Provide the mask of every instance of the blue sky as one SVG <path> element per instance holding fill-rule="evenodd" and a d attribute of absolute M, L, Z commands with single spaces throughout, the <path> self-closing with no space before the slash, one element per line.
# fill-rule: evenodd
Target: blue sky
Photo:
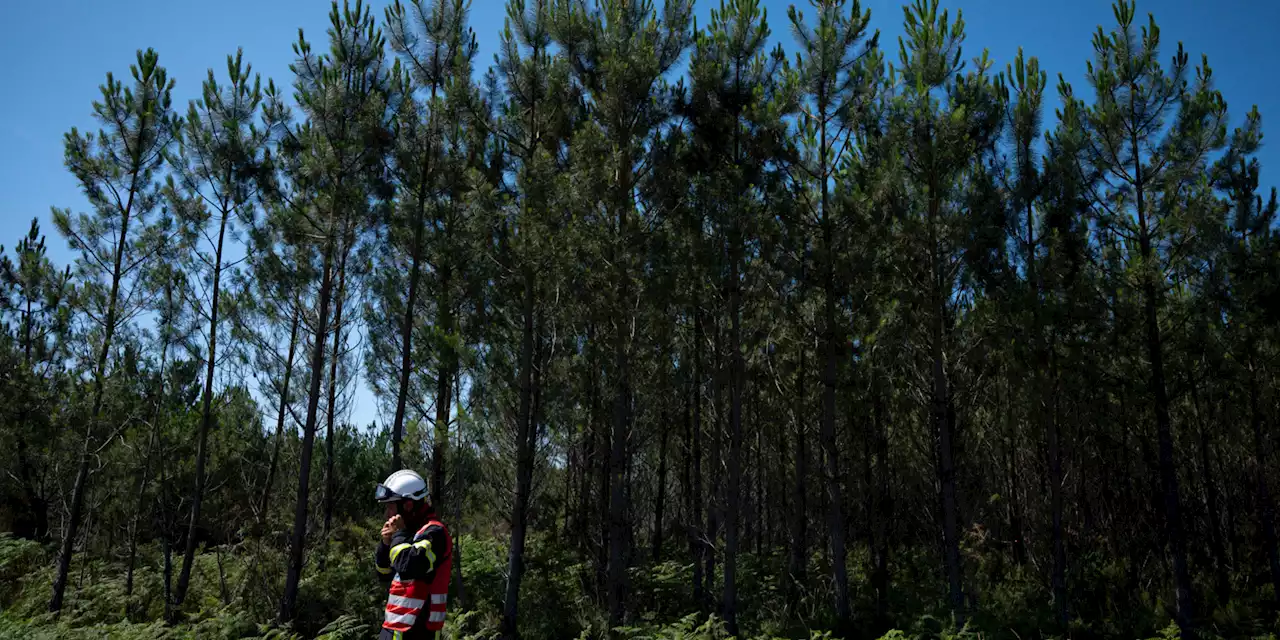
<path fill-rule="evenodd" d="M 51 226 L 50 206 L 85 210 L 87 203 L 62 163 L 62 135 L 72 127 L 96 131 L 90 107 L 108 70 L 125 79 L 138 48 L 154 47 L 176 83 L 174 99 L 184 113 L 186 102 L 196 96 L 209 67 L 223 75 L 226 56 L 240 47 L 256 71 L 287 88 L 292 81 L 288 70 L 299 27 L 323 48 L 329 3 L 322 0 L 222 0 L 208 4 L 176 0 L 44 0 L 9 3 L 6 36 L 0 39 L 0 86 L 6 87 L 6 98 L 0 102 L 0 245 L 11 247 L 25 232 L 32 217 L 38 217 L 49 238 L 51 258 L 63 265 L 73 257 Z M 1280 23 L 1280 3 L 1243 0 L 1145 0 L 1138 3 L 1139 16 L 1154 11 L 1164 39 L 1164 62 L 1181 40 L 1194 61 L 1207 54 L 1236 124 L 1254 103 L 1262 110 L 1264 128 L 1280 139 L 1280 88 L 1273 65 L 1280 60 L 1270 44 L 1275 25 Z M 944 0 L 945 7 L 963 9 L 967 29 L 966 59 L 987 48 L 1001 70 L 1021 45 L 1028 56 L 1037 56 L 1049 74 L 1052 93 L 1059 72 L 1082 92 L 1085 62 L 1092 58 L 1091 36 L 1099 24 L 1110 29 L 1113 19 L 1109 0 L 1044 1 L 1040 0 Z M 478 72 L 490 65 L 506 11 L 499 0 L 473 0 L 471 22 L 479 40 Z M 902 4 L 895 0 L 868 0 L 863 4 L 872 10 L 872 28 L 880 30 L 888 60 L 897 60 L 897 37 L 901 32 Z M 792 49 L 785 0 L 764 0 L 776 40 Z M 360 426 L 379 418 L 370 393 L 357 391 L 351 419 Z M 1267 144 L 1261 154 L 1265 184 L 1275 184 L 1280 167 L 1280 151 Z M 705 24 L 715 1 L 697 4 L 698 23 Z M 379 18 L 386 2 L 371 3 Z M 1055 106 L 1056 94 L 1046 97 Z"/>

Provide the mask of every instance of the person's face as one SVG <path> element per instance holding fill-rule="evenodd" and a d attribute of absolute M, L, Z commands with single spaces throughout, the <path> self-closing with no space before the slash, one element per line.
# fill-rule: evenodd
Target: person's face
<path fill-rule="evenodd" d="M 389 519 L 399 513 L 399 507 L 398 502 L 388 502 L 384 504 L 384 514 L 387 519 Z"/>

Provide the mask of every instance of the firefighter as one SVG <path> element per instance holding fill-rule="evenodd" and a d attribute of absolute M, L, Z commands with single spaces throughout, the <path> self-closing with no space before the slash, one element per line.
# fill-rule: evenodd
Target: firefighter
<path fill-rule="evenodd" d="M 381 531 L 381 541 L 375 554 L 375 565 L 381 577 L 391 581 L 380 640 L 439 640 L 445 619 L 448 589 L 452 562 L 452 541 L 447 529 L 437 516 L 434 505 L 429 501 L 426 481 L 417 473 L 407 469 L 394 472 L 374 490 L 376 500 L 385 505 L 386 521 Z"/>

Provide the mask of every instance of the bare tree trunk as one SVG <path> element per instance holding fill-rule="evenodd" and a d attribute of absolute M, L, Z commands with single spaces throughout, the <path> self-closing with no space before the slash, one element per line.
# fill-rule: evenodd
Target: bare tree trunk
<path fill-rule="evenodd" d="M 724 464 L 723 445 L 724 422 L 727 417 L 725 409 L 725 368 L 723 358 L 722 334 L 718 318 L 713 318 L 713 353 L 715 365 L 713 406 L 715 411 L 710 441 L 711 447 L 709 466 L 711 464 L 710 489 L 708 497 L 706 541 L 706 570 L 704 576 L 706 583 L 706 591 L 709 597 L 715 592 L 716 565 L 723 504 L 723 468 Z"/>
<path fill-rule="evenodd" d="M 728 464 L 729 484 L 728 488 L 723 603 L 723 615 L 725 619 L 727 632 L 734 636 L 738 635 L 737 610 L 737 558 L 740 530 L 742 482 L 742 412 L 743 360 L 741 340 L 741 295 L 739 283 L 740 271 L 737 246 L 738 242 L 735 236 L 731 250 L 729 282 L 730 306 L 730 366 L 729 457 Z"/>
<path fill-rule="evenodd" d="M 123 278 L 123 258 L 128 239 L 131 209 L 136 192 L 137 173 L 140 162 L 136 162 L 128 202 L 122 214 L 121 226 L 117 238 L 111 285 L 107 303 L 103 340 L 94 368 L 94 385 L 92 407 L 89 419 L 84 422 L 82 447 L 72 494 L 67 527 L 61 547 L 56 575 L 48 608 L 50 612 L 58 613 L 61 609 L 86 491 L 96 423 L 101 420 L 107 366 L 112 342 L 117 326 L 118 301 L 120 285 Z"/>
<path fill-rule="evenodd" d="M 702 606 L 705 600 L 703 564 L 706 560 L 706 545 L 702 529 L 704 501 L 702 487 L 702 371 L 701 367 L 703 343 L 704 339 L 700 303 L 700 296 L 695 293 L 694 304 L 694 352 L 693 356 L 692 405 L 692 511 L 689 518 L 690 549 L 693 560 L 693 597 L 697 606 Z"/>
<path fill-rule="evenodd" d="M 877 428 L 876 441 L 877 475 L 875 528 L 873 532 L 875 538 L 874 561 L 872 582 L 876 591 L 876 610 L 878 626 L 882 626 L 888 623 L 888 595 L 891 577 L 889 572 L 890 534 L 893 514 L 892 509 L 892 497 L 890 492 L 889 427 L 891 420 L 891 412 L 885 407 L 886 401 L 880 394 L 875 397 L 876 424 Z"/>
<path fill-rule="evenodd" d="M 1192 585 L 1188 567 L 1171 421 L 1164 369 L 1162 339 L 1158 316 L 1160 301 L 1154 274 L 1146 268 L 1142 278 L 1144 326 L 1146 333 L 1146 349 L 1150 370 L 1149 385 L 1155 411 L 1160 474 L 1164 505 L 1166 530 L 1173 563 L 1176 591 L 1176 618 L 1184 639 L 1193 637 L 1193 600 Z M 1151 241 L 1149 223 L 1145 207 L 1146 187 L 1142 163 L 1142 156 L 1137 131 L 1130 131 L 1134 166 L 1134 192 L 1138 223 L 1139 247 L 1144 263 L 1156 259 Z M 1133 111 L 1133 97 L 1129 108 Z"/>
<path fill-rule="evenodd" d="M 197 538 L 196 534 L 206 485 L 205 467 L 208 456 L 207 445 L 208 433 L 213 423 L 213 380 L 216 364 L 216 354 L 220 293 L 220 281 L 225 233 L 230 213 L 224 206 L 221 215 L 213 271 L 212 294 L 210 304 L 209 340 L 202 403 L 202 412 L 198 440 L 195 476 L 196 481 L 182 567 L 179 577 L 174 603 L 180 606 L 184 601 L 189 585 Z"/>
<path fill-rule="evenodd" d="M 793 489 L 791 523 L 792 524 L 788 572 L 791 578 L 790 583 L 793 598 L 797 601 L 805 582 L 808 561 L 807 532 L 808 527 L 807 492 L 807 464 L 808 460 L 806 419 L 806 345 L 802 339 L 800 346 L 799 363 L 796 371 L 795 420 L 795 475 Z"/>
<path fill-rule="evenodd" d="M 126 596 L 132 595 L 139 527 L 141 516 L 147 504 L 145 499 L 151 463 L 157 438 L 157 434 L 160 428 L 165 400 L 165 376 L 169 343 L 167 328 L 163 326 L 162 349 L 158 376 L 160 381 L 155 410 L 153 414 L 151 428 L 146 455 L 141 466 L 137 493 L 138 501 L 130 529 L 130 543 L 128 555 L 126 582 Z M 166 308 L 172 312 L 172 282 L 166 284 Z"/>
<path fill-rule="evenodd" d="M 439 370 L 437 374 L 436 413 L 433 434 L 432 469 L 433 479 L 431 490 L 432 502 L 438 508 L 442 508 L 445 503 L 446 462 L 450 416 L 450 393 L 456 360 L 456 355 L 450 346 L 440 360 Z M 446 264 L 441 269 L 441 291 L 438 305 L 441 315 L 440 320 L 446 335 L 451 335 L 454 329 L 452 304 L 449 289 L 452 269 Z"/>
<path fill-rule="evenodd" d="M 664 404 L 661 417 L 658 473 L 656 491 L 652 538 L 652 558 L 654 563 L 661 562 L 665 516 L 665 508 L 668 465 L 668 443 L 670 432 L 668 415 Z"/>
<path fill-rule="evenodd" d="M 1066 575 L 1066 557 L 1063 518 L 1063 488 L 1064 479 L 1059 431 L 1056 359 L 1051 353 L 1049 357 L 1050 363 L 1050 397 L 1047 408 L 1049 468 L 1052 524 L 1053 568 L 1052 584 L 1058 616 L 1058 623 L 1064 630 L 1069 628 L 1070 615 Z"/>
<path fill-rule="evenodd" d="M 520 585 L 524 570 L 524 549 L 527 532 L 527 515 L 531 495 L 534 459 L 533 390 L 532 376 L 535 334 L 535 288 L 533 269 L 526 269 L 524 276 L 523 325 L 519 366 L 519 402 L 516 439 L 517 460 L 515 502 L 511 523 L 512 530 L 508 562 L 508 576 L 503 614 L 502 631 L 504 639 L 514 640 L 519 637 L 517 622 Z"/>
<path fill-rule="evenodd" d="M 950 410 L 950 391 L 946 371 L 944 344 L 944 321 L 946 300 L 942 260 L 938 252 L 939 240 L 936 227 L 938 223 L 940 202 L 935 194 L 929 201 L 930 261 L 932 297 L 931 307 L 932 416 L 937 442 L 938 475 L 940 483 L 944 541 L 944 562 L 948 578 L 950 606 L 959 626 L 964 624 L 966 616 L 962 586 L 962 570 L 959 549 L 959 534 L 954 453 L 954 427 Z"/>
<path fill-rule="evenodd" d="M 330 535 L 334 504 L 335 478 L 335 444 L 334 424 L 337 410 L 336 403 L 338 368 L 343 342 L 343 333 L 342 318 L 346 292 L 345 287 L 347 259 L 351 248 L 348 244 L 343 250 L 338 266 L 339 281 L 335 298 L 336 302 L 334 311 L 332 348 L 329 364 L 326 413 L 326 459 L 323 516 L 323 539 L 326 545 Z M 324 570 L 325 556 L 321 555 L 319 559 L 319 570 Z"/>
<path fill-rule="evenodd" d="M 293 619 L 302 570 L 306 534 L 310 472 L 323 374 L 332 282 L 334 240 L 330 239 L 325 246 L 321 284 L 318 294 L 319 305 L 310 364 L 311 374 L 308 393 L 308 405 L 303 437 L 294 523 L 290 542 L 288 571 L 279 616 L 282 621 L 289 621 Z"/>
<path fill-rule="evenodd" d="M 425 209 L 425 174 L 422 186 L 419 190 L 417 202 L 417 215 L 414 224 L 409 286 L 405 311 L 401 321 L 401 334 L 400 338 L 401 358 L 395 412 L 392 427 L 392 471 L 402 469 L 401 445 L 412 367 L 412 353 L 413 323 L 416 313 L 418 288 L 421 277 L 423 234 L 424 230 L 423 213 Z"/>
<path fill-rule="evenodd" d="M 280 398 L 272 452 L 267 476 L 262 490 L 257 517 L 259 526 L 266 518 L 266 514 L 277 470 L 283 438 L 284 426 L 288 412 L 289 391 L 298 339 L 299 326 L 301 321 L 301 310 L 299 302 L 295 297 L 289 344 L 282 383 L 280 390 Z"/>

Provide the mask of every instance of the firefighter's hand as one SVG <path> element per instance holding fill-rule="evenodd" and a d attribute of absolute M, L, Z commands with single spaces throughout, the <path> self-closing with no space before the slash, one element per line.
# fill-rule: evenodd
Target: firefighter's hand
<path fill-rule="evenodd" d="M 386 521 L 381 531 L 382 541 L 390 545 L 392 537 L 396 531 L 405 529 L 404 521 L 401 515 L 396 515 Z"/>

